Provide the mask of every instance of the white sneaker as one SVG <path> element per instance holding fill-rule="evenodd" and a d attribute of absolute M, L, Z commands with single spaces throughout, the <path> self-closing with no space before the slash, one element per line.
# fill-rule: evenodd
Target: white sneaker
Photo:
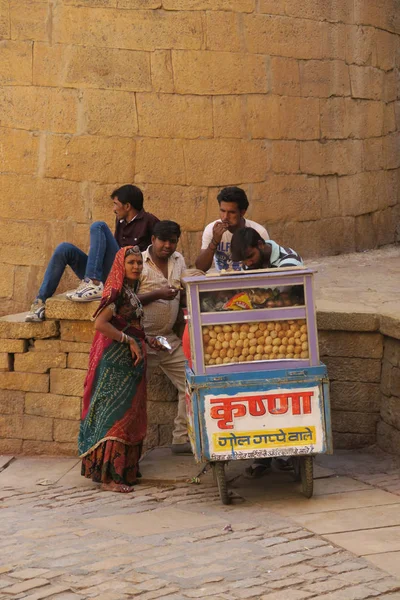
<path fill-rule="evenodd" d="M 68 293 L 67 298 L 72 301 L 81 302 L 88 302 L 101 299 L 104 286 L 102 282 L 97 285 L 93 283 L 91 279 L 85 278 L 74 292 Z"/>
<path fill-rule="evenodd" d="M 32 304 L 30 310 L 25 318 L 25 322 L 41 322 L 45 320 L 45 305 L 41 299 L 37 298 Z"/>

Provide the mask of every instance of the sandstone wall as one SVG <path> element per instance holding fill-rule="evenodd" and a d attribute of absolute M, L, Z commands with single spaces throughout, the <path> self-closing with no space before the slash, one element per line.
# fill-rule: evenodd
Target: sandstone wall
<path fill-rule="evenodd" d="M 279 242 L 288 243 L 307 256 L 365 249 L 395 241 L 399 213 L 398 194 L 400 104 L 398 78 L 400 15 L 398 0 L 71 0 L 0 0 L 0 313 L 5 314 L 26 309 L 36 291 L 53 248 L 62 240 L 88 247 L 88 223 L 101 218 L 111 223 L 109 192 L 122 183 L 135 182 L 144 188 L 147 208 L 162 218 L 177 219 L 185 231 L 181 244 L 190 264 L 198 251 L 201 229 L 217 215 L 216 192 L 222 185 L 235 184 L 245 186 L 251 201 L 250 217 L 262 222 Z M 62 290 L 73 283 L 66 277 Z"/>
<path fill-rule="evenodd" d="M 0 319 L 0 454 L 55 454 L 76 455 L 82 394 L 94 324 L 88 320 L 93 311 L 91 304 L 83 305 L 67 301 L 64 296 L 58 296 L 48 301 L 46 309 L 49 320 L 39 324 L 21 322 L 23 315 L 14 315 Z M 322 312 L 318 313 L 319 336 L 321 359 L 327 366 L 330 382 L 331 411 L 334 448 L 358 448 L 376 443 L 385 450 L 400 455 L 400 321 L 367 313 Z M 158 371 L 151 379 L 148 386 L 148 431 L 145 444 L 146 448 L 171 444 L 173 423 L 177 408 L 177 392 L 162 373 Z"/>

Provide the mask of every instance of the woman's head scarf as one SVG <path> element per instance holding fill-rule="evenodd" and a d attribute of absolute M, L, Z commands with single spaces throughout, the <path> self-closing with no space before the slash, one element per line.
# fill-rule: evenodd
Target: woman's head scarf
<path fill-rule="evenodd" d="M 127 246 L 122 248 L 117 252 L 110 272 L 105 283 L 101 301 L 92 318 L 94 318 L 107 306 L 115 302 L 122 290 L 124 284 L 125 272 L 125 259 L 131 254 L 141 255 L 141 252 L 138 246 Z"/>

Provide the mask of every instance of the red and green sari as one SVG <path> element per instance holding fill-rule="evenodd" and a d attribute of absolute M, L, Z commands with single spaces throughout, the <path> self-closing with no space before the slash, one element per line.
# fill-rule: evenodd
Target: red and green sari
<path fill-rule="evenodd" d="M 139 300 L 133 290 L 124 284 L 125 262 L 125 254 L 130 247 L 125 247 L 118 252 L 109 276 L 106 282 L 101 302 L 95 316 L 108 305 L 113 309 L 112 325 L 135 339 L 141 348 L 144 359 L 134 367 L 129 345 L 114 341 L 99 332 L 95 334 L 90 352 L 88 373 L 85 379 L 82 416 L 78 443 L 79 453 L 82 459 L 82 475 L 97 482 L 131 485 L 136 482 L 139 460 L 147 426 L 146 399 L 146 366 L 144 332 L 142 328 L 134 327 L 130 323 L 141 321 L 143 310 Z"/>

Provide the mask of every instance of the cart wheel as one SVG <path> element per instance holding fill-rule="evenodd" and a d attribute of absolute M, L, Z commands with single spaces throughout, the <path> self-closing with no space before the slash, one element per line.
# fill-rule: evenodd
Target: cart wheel
<path fill-rule="evenodd" d="M 213 471 L 216 479 L 220 497 L 221 501 L 225 506 L 231 503 L 231 499 L 229 495 L 226 481 L 225 472 L 225 462 L 214 462 L 213 465 Z"/>
<path fill-rule="evenodd" d="M 304 456 L 300 458 L 300 469 L 302 488 L 303 495 L 307 498 L 311 498 L 313 494 L 313 456 Z"/>
<path fill-rule="evenodd" d="M 301 480 L 301 470 L 300 466 L 301 462 L 301 458 L 293 456 L 292 458 L 293 470 L 293 477 L 296 482 L 300 482 Z"/>

